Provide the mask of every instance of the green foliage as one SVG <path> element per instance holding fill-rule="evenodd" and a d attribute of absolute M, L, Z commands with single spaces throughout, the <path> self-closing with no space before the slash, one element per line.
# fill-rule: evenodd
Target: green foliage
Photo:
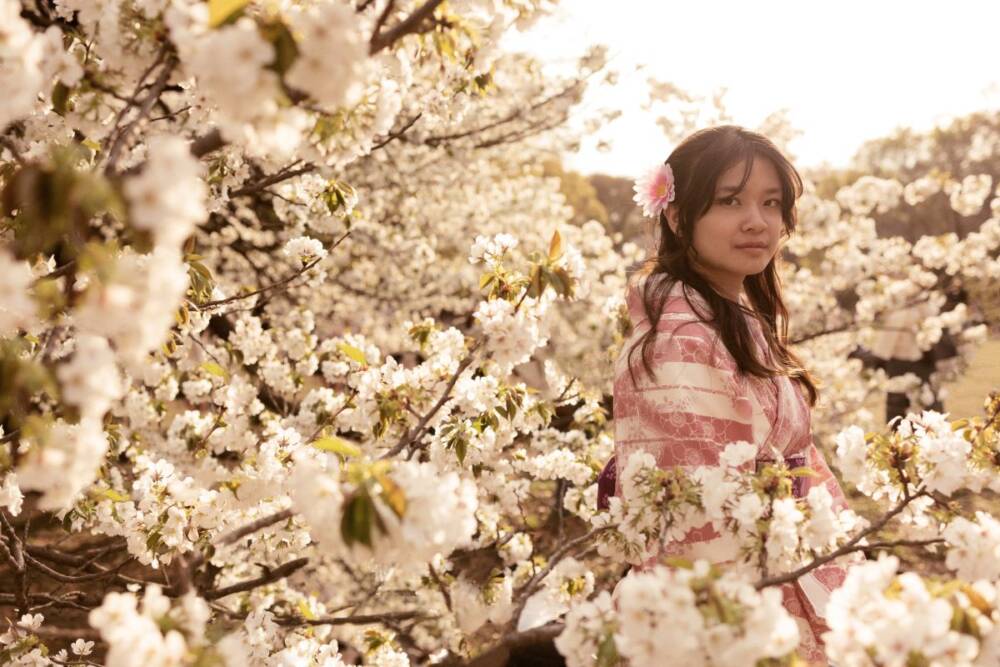
<path fill-rule="evenodd" d="M 361 456 L 362 452 L 360 448 L 353 444 L 343 439 L 336 436 L 326 436 L 313 441 L 312 446 L 322 451 L 334 453 L 343 458 L 356 458 Z"/>
<path fill-rule="evenodd" d="M 280 75 L 284 75 L 288 71 L 299 56 L 299 50 L 294 38 L 288 27 L 281 20 L 268 20 L 260 25 L 261 36 L 273 46 L 275 51 L 275 61 L 268 67 Z M 219 0 L 225 2 L 240 3 L 242 7 L 248 0 Z"/>
<path fill-rule="evenodd" d="M 577 225 L 581 225 L 589 220 L 596 220 L 606 226 L 609 221 L 608 211 L 598 196 L 597 191 L 588 178 L 577 172 L 565 170 L 560 161 L 556 159 L 548 160 L 543 166 L 544 175 L 559 178 L 560 191 L 565 198 L 567 203 L 573 210 L 572 222 Z"/>
<path fill-rule="evenodd" d="M 50 160 L 43 164 L 33 163 L 21 167 L 7 180 L 0 198 L 0 212 L 11 220 L 10 224 L 15 234 L 10 248 L 17 258 L 30 260 L 39 255 L 55 255 L 61 264 L 77 258 L 81 248 L 95 232 L 89 223 L 97 215 L 109 215 L 120 220 L 126 218 L 123 201 L 108 181 L 98 173 L 76 168 L 87 159 L 86 149 L 76 144 L 53 148 Z"/>
<path fill-rule="evenodd" d="M 391 464 L 383 460 L 372 463 L 359 462 L 348 465 L 348 480 L 357 487 L 345 500 L 340 528 L 341 538 L 348 547 L 360 544 L 372 549 L 374 530 L 386 535 L 388 530 L 376 502 L 381 503 L 400 519 L 406 514 L 407 500 L 403 491 L 389 475 Z"/>
<path fill-rule="evenodd" d="M 241 14 L 244 7 L 249 4 L 250 0 L 208 0 L 209 10 L 209 14 L 208 23 L 210 28 L 216 28 L 236 20 Z"/>
<path fill-rule="evenodd" d="M 24 436 L 31 430 L 35 436 L 44 437 L 52 420 L 52 415 L 38 416 L 32 409 L 34 401 L 42 398 L 59 399 L 58 386 L 50 370 L 31 355 L 33 345 L 26 340 L 16 338 L 0 340 L 0 423 L 4 424 L 7 433 L 17 428 L 25 431 Z"/>

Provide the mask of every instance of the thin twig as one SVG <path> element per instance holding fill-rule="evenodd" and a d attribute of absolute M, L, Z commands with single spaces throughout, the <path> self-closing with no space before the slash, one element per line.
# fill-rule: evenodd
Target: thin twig
<path fill-rule="evenodd" d="M 452 376 L 440 398 L 435 404 L 424 416 L 413 429 L 408 430 L 400 439 L 397 444 L 380 458 L 385 459 L 395 456 L 412 443 L 417 442 L 427 424 L 441 408 L 451 397 L 451 392 L 457 382 L 459 376 L 471 365 L 479 348 L 485 339 L 481 337 L 469 351 Z"/>
<path fill-rule="evenodd" d="M 373 152 L 384 147 L 393 141 L 403 136 L 416 122 L 422 115 L 422 112 L 418 113 L 405 124 L 400 130 L 388 134 L 385 139 L 381 140 L 372 147 L 370 152 Z"/>
<path fill-rule="evenodd" d="M 244 537 L 260 530 L 290 518 L 294 515 L 293 510 L 289 508 L 261 518 L 222 536 L 215 543 L 219 545 L 229 545 L 235 543 Z"/>
<path fill-rule="evenodd" d="M 80 583 L 98 580 L 111 576 L 116 576 L 121 568 L 134 560 L 134 557 L 130 556 L 117 565 L 105 571 L 90 574 L 73 576 L 63 574 L 39 561 L 28 554 L 26 557 L 27 562 L 36 570 L 57 581 L 64 583 Z"/>
<path fill-rule="evenodd" d="M 302 160 L 298 160 L 289 166 L 277 172 L 254 183 L 245 185 L 229 193 L 230 197 L 248 196 L 257 193 L 270 186 L 295 177 L 313 172 L 317 167 L 313 164 L 308 164 L 297 169 L 292 168 Z"/>
<path fill-rule="evenodd" d="M 119 132 L 110 148 L 106 165 L 105 172 L 109 174 L 113 173 L 118 160 L 120 151 L 126 147 L 127 140 L 132 132 L 150 113 L 155 103 L 166 86 L 173 71 L 179 62 L 176 57 L 170 55 L 163 66 L 156 80 L 152 85 L 149 92 L 145 98 L 137 116 Z"/>
<path fill-rule="evenodd" d="M 856 548 L 861 540 L 871 534 L 880 530 L 893 518 L 901 512 L 914 500 L 920 497 L 929 495 L 925 490 L 911 496 L 904 486 L 904 498 L 894 507 L 876 522 L 858 534 L 842 546 L 829 554 L 816 558 L 809 563 L 791 572 L 761 579 L 754 585 L 757 590 L 795 581 L 802 576 L 833 560 L 847 554 L 864 549 L 866 547 Z"/>
<path fill-rule="evenodd" d="M 614 526 L 608 526 L 594 528 L 580 536 L 567 542 L 551 556 L 546 565 L 536 573 L 518 593 L 519 602 L 512 617 L 512 623 L 517 623 L 529 597 L 536 591 L 544 579 L 564 557 L 579 546 L 588 542 L 598 535 L 609 530 Z"/>
<path fill-rule="evenodd" d="M 325 257 L 318 257 L 304 266 L 298 271 L 287 277 L 270 285 L 266 286 L 245 294 L 234 296 L 219 300 L 208 302 L 196 307 L 201 311 L 213 309 L 226 304 L 250 298 L 282 287 L 288 284 L 318 264 Z"/>

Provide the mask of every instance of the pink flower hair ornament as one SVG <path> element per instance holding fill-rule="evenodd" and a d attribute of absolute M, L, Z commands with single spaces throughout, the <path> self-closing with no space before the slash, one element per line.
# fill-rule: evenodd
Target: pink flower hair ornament
<path fill-rule="evenodd" d="M 675 198 L 675 191 L 674 176 L 671 167 L 667 162 L 656 167 L 636 180 L 634 186 L 635 195 L 633 201 L 641 207 L 645 217 L 656 218 Z"/>

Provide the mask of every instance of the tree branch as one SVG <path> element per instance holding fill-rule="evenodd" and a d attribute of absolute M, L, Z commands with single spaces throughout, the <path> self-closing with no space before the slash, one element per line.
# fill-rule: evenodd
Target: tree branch
<path fill-rule="evenodd" d="M 416 122 L 422 115 L 422 112 L 419 112 L 412 118 L 398 131 L 390 133 L 382 140 L 373 146 L 370 152 L 373 152 L 384 147 L 393 141 L 403 136 Z"/>
<path fill-rule="evenodd" d="M 388 47 L 409 33 L 415 32 L 423 21 L 433 15 L 438 6 L 442 4 L 443 0 L 429 0 L 395 27 L 384 34 L 377 32 L 371 38 L 369 53 L 373 55 Z"/>
<path fill-rule="evenodd" d="M 414 610 L 412 611 L 388 612 L 380 614 L 356 615 L 341 617 L 324 617 L 313 619 L 308 619 L 285 617 L 274 619 L 277 624 L 283 626 L 293 626 L 306 625 L 311 626 L 330 625 L 334 626 L 343 625 L 356 625 L 378 623 L 416 619 L 433 618 L 420 611 Z"/>
<path fill-rule="evenodd" d="M 516 624 L 529 597 L 537 590 L 544 579 L 564 557 L 579 546 L 586 543 L 598 535 L 609 530 L 614 526 L 608 526 L 597 527 L 576 538 L 567 542 L 550 557 L 545 567 L 538 571 L 517 594 L 519 601 L 511 618 L 511 623 Z"/>
<path fill-rule="evenodd" d="M 864 549 L 865 547 L 856 548 L 861 540 L 883 528 L 890 520 L 900 513 L 914 500 L 920 497 L 929 495 L 925 490 L 911 496 L 904 487 L 904 498 L 878 521 L 856 535 L 841 547 L 826 555 L 816 558 L 809 563 L 791 572 L 761 579 L 754 585 L 757 590 L 794 581 L 802 576 L 835 559 L 847 554 Z"/>
<path fill-rule="evenodd" d="M 288 562 L 273 569 L 266 569 L 265 574 L 259 577 L 234 584 L 218 589 L 205 592 L 203 596 L 206 600 L 215 600 L 230 595 L 251 590 L 258 587 L 278 581 L 292 574 L 306 565 L 309 559 L 305 556 Z"/>
<path fill-rule="evenodd" d="M 133 130 L 146 118 L 165 87 L 173 71 L 179 62 L 175 56 L 170 55 L 145 98 L 137 116 L 119 132 L 110 148 L 105 168 L 105 173 L 110 174 L 114 172 L 119 156 L 120 151 L 125 147 L 128 139 Z"/>
<path fill-rule="evenodd" d="M 485 339 L 481 337 L 469 351 L 450 379 L 442 395 L 432 408 L 427 412 L 414 428 L 409 430 L 398 442 L 394 447 L 380 457 L 382 459 L 390 458 L 398 454 L 405 448 L 413 443 L 417 442 L 427 424 L 446 402 L 450 399 L 452 390 L 462 372 L 468 368 L 475 358 L 475 354 Z"/>
<path fill-rule="evenodd" d="M 260 530 L 295 516 L 293 510 L 289 508 L 261 518 L 255 521 L 222 536 L 215 543 L 219 545 L 229 545 L 235 543 L 244 537 Z"/>
<path fill-rule="evenodd" d="M 282 287 L 288 284 L 318 264 L 325 257 L 319 257 L 305 265 L 298 271 L 288 277 L 270 285 L 263 287 L 248 293 L 210 302 L 197 306 L 197 309 L 201 311 L 212 309 L 230 303 L 253 297 Z M 338 245 L 350 232 L 346 232 L 337 243 Z"/>
<path fill-rule="evenodd" d="M 282 170 L 255 183 L 245 185 L 236 190 L 230 192 L 230 197 L 246 196 L 255 194 L 270 186 L 298 176 L 310 173 L 316 170 L 316 165 L 310 164 L 304 166 L 297 169 L 291 169 L 299 160 L 288 168 Z"/>

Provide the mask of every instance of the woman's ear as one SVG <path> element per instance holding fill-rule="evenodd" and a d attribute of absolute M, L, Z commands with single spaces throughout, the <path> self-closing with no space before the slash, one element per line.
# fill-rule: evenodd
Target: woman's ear
<path fill-rule="evenodd" d="M 679 215 L 677 207 L 669 204 L 665 212 L 668 224 L 675 236 L 679 236 L 678 232 L 679 226 Z"/>

